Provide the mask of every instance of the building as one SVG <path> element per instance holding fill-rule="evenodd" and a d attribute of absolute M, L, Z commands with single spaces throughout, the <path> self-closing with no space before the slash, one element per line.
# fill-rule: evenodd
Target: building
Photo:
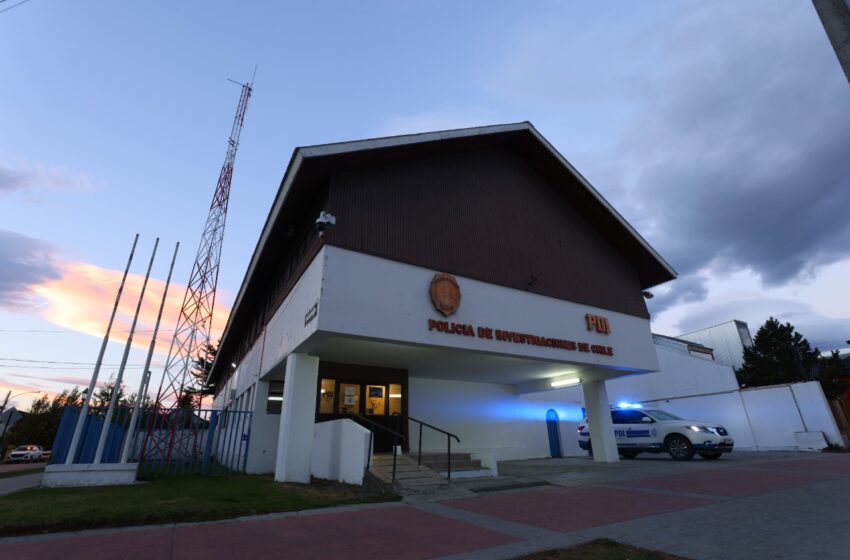
<path fill-rule="evenodd" d="M 679 335 L 677 338 L 703 345 L 713 350 L 714 361 L 733 367 L 736 370 L 741 368 L 743 363 L 743 351 L 745 347 L 752 347 L 753 341 L 749 331 L 747 323 L 737 320 L 733 320 L 724 323 L 689 333 Z"/>
<path fill-rule="evenodd" d="M 215 408 L 254 411 L 246 466 L 249 472 L 274 472 L 276 480 L 309 482 L 315 424 L 356 414 L 359 421 L 402 431 L 407 449 L 420 448 L 418 419 L 460 437 L 451 450 L 469 452 L 488 464 L 498 460 L 549 456 L 546 416 L 552 410 L 563 419 L 580 420 L 586 407 L 593 433 L 609 435 L 593 441 L 596 461 L 618 461 L 610 420 L 606 380 L 658 370 L 658 360 L 642 291 L 675 278 L 675 271 L 528 122 L 297 148 L 292 156 L 254 252 L 224 332 L 209 381 L 215 388 Z M 423 451 L 447 451 L 447 436 L 426 428 L 421 442 Z M 552 390 L 580 382 L 584 404 L 559 400 Z M 393 440 L 376 427 L 375 451 L 388 451 Z"/>

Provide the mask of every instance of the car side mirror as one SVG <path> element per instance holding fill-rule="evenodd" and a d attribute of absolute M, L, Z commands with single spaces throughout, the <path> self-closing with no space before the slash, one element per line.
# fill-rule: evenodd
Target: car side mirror
<path fill-rule="evenodd" d="M 653 423 L 654 421 L 653 419 L 647 416 L 643 416 L 642 418 L 642 422 L 645 423 Z"/>

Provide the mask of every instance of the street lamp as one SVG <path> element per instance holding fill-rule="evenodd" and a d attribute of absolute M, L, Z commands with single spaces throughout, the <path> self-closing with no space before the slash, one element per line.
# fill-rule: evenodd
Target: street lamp
<path fill-rule="evenodd" d="M 2 405 L 0 408 L 0 420 L 2 420 L 2 416 L 8 403 L 10 399 L 18 397 L 23 395 L 30 394 L 40 394 L 42 391 L 30 391 L 19 393 L 13 396 L 11 394 L 11 390 L 9 390 Z M 0 434 L 0 459 L 5 455 L 5 448 L 2 444 L 3 439 L 7 430 L 9 422 L 3 422 L 3 430 Z M 11 420 L 11 416 L 10 414 L 9 420 Z"/>
<path fill-rule="evenodd" d="M 0 406 L 0 415 L 2 415 L 10 399 L 12 399 L 23 395 L 30 394 L 39 394 L 43 391 L 30 391 L 19 393 L 15 395 L 11 395 L 11 390 L 9 390 L 6 396 L 2 406 Z"/>

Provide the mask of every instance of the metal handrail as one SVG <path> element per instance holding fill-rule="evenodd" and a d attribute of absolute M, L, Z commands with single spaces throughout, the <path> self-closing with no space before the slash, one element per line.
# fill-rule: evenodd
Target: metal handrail
<path fill-rule="evenodd" d="M 438 432 L 445 434 L 447 437 L 447 480 L 451 481 L 451 438 L 453 438 L 460 444 L 460 440 L 458 436 L 454 434 L 425 422 L 409 416 L 405 416 L 397 412 L 396 412 L 391 415 L 400 418 L 407 418 L 407 420 L 415 422 L 419 424 L 418 453 L 417 462 L 418 460 L 418 465 L 421 465 L 422 453 L 422 439 L 423 427 L 427 427 Z"/>
<path fill-rule="evenodd" d="M 406 442 L 407 438 L 402 434 L 365 417 L 356 413 L 349 413 L 346 415 L 389 433 L 393 435 L 394 439 L 393 444 L 393 459 L 392 482 L 395 483 L 397 462 L 397 451 L 399 438 Z M 370 433 L 369 446 L 366 469 L 368 471 L 371 465 L 374 433 L 374 429 L 369 429 Z"/>

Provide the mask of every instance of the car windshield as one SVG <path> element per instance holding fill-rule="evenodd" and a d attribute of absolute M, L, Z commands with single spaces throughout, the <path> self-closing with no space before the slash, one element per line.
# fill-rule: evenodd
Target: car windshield
<path fill-rule="evenodd" d="M 653 417 L 657 420 L 663 421 L 674 420 L 681 420 L 683 419 L 667 412 L 659 410 L 644 410 L 645 413 Z"/>
<path fill-rule="evenodd" d="M 17 448 L 16 447 L 15 451 L 27 451 L 29 450 L 29 446 L 21 446 Z"/>

